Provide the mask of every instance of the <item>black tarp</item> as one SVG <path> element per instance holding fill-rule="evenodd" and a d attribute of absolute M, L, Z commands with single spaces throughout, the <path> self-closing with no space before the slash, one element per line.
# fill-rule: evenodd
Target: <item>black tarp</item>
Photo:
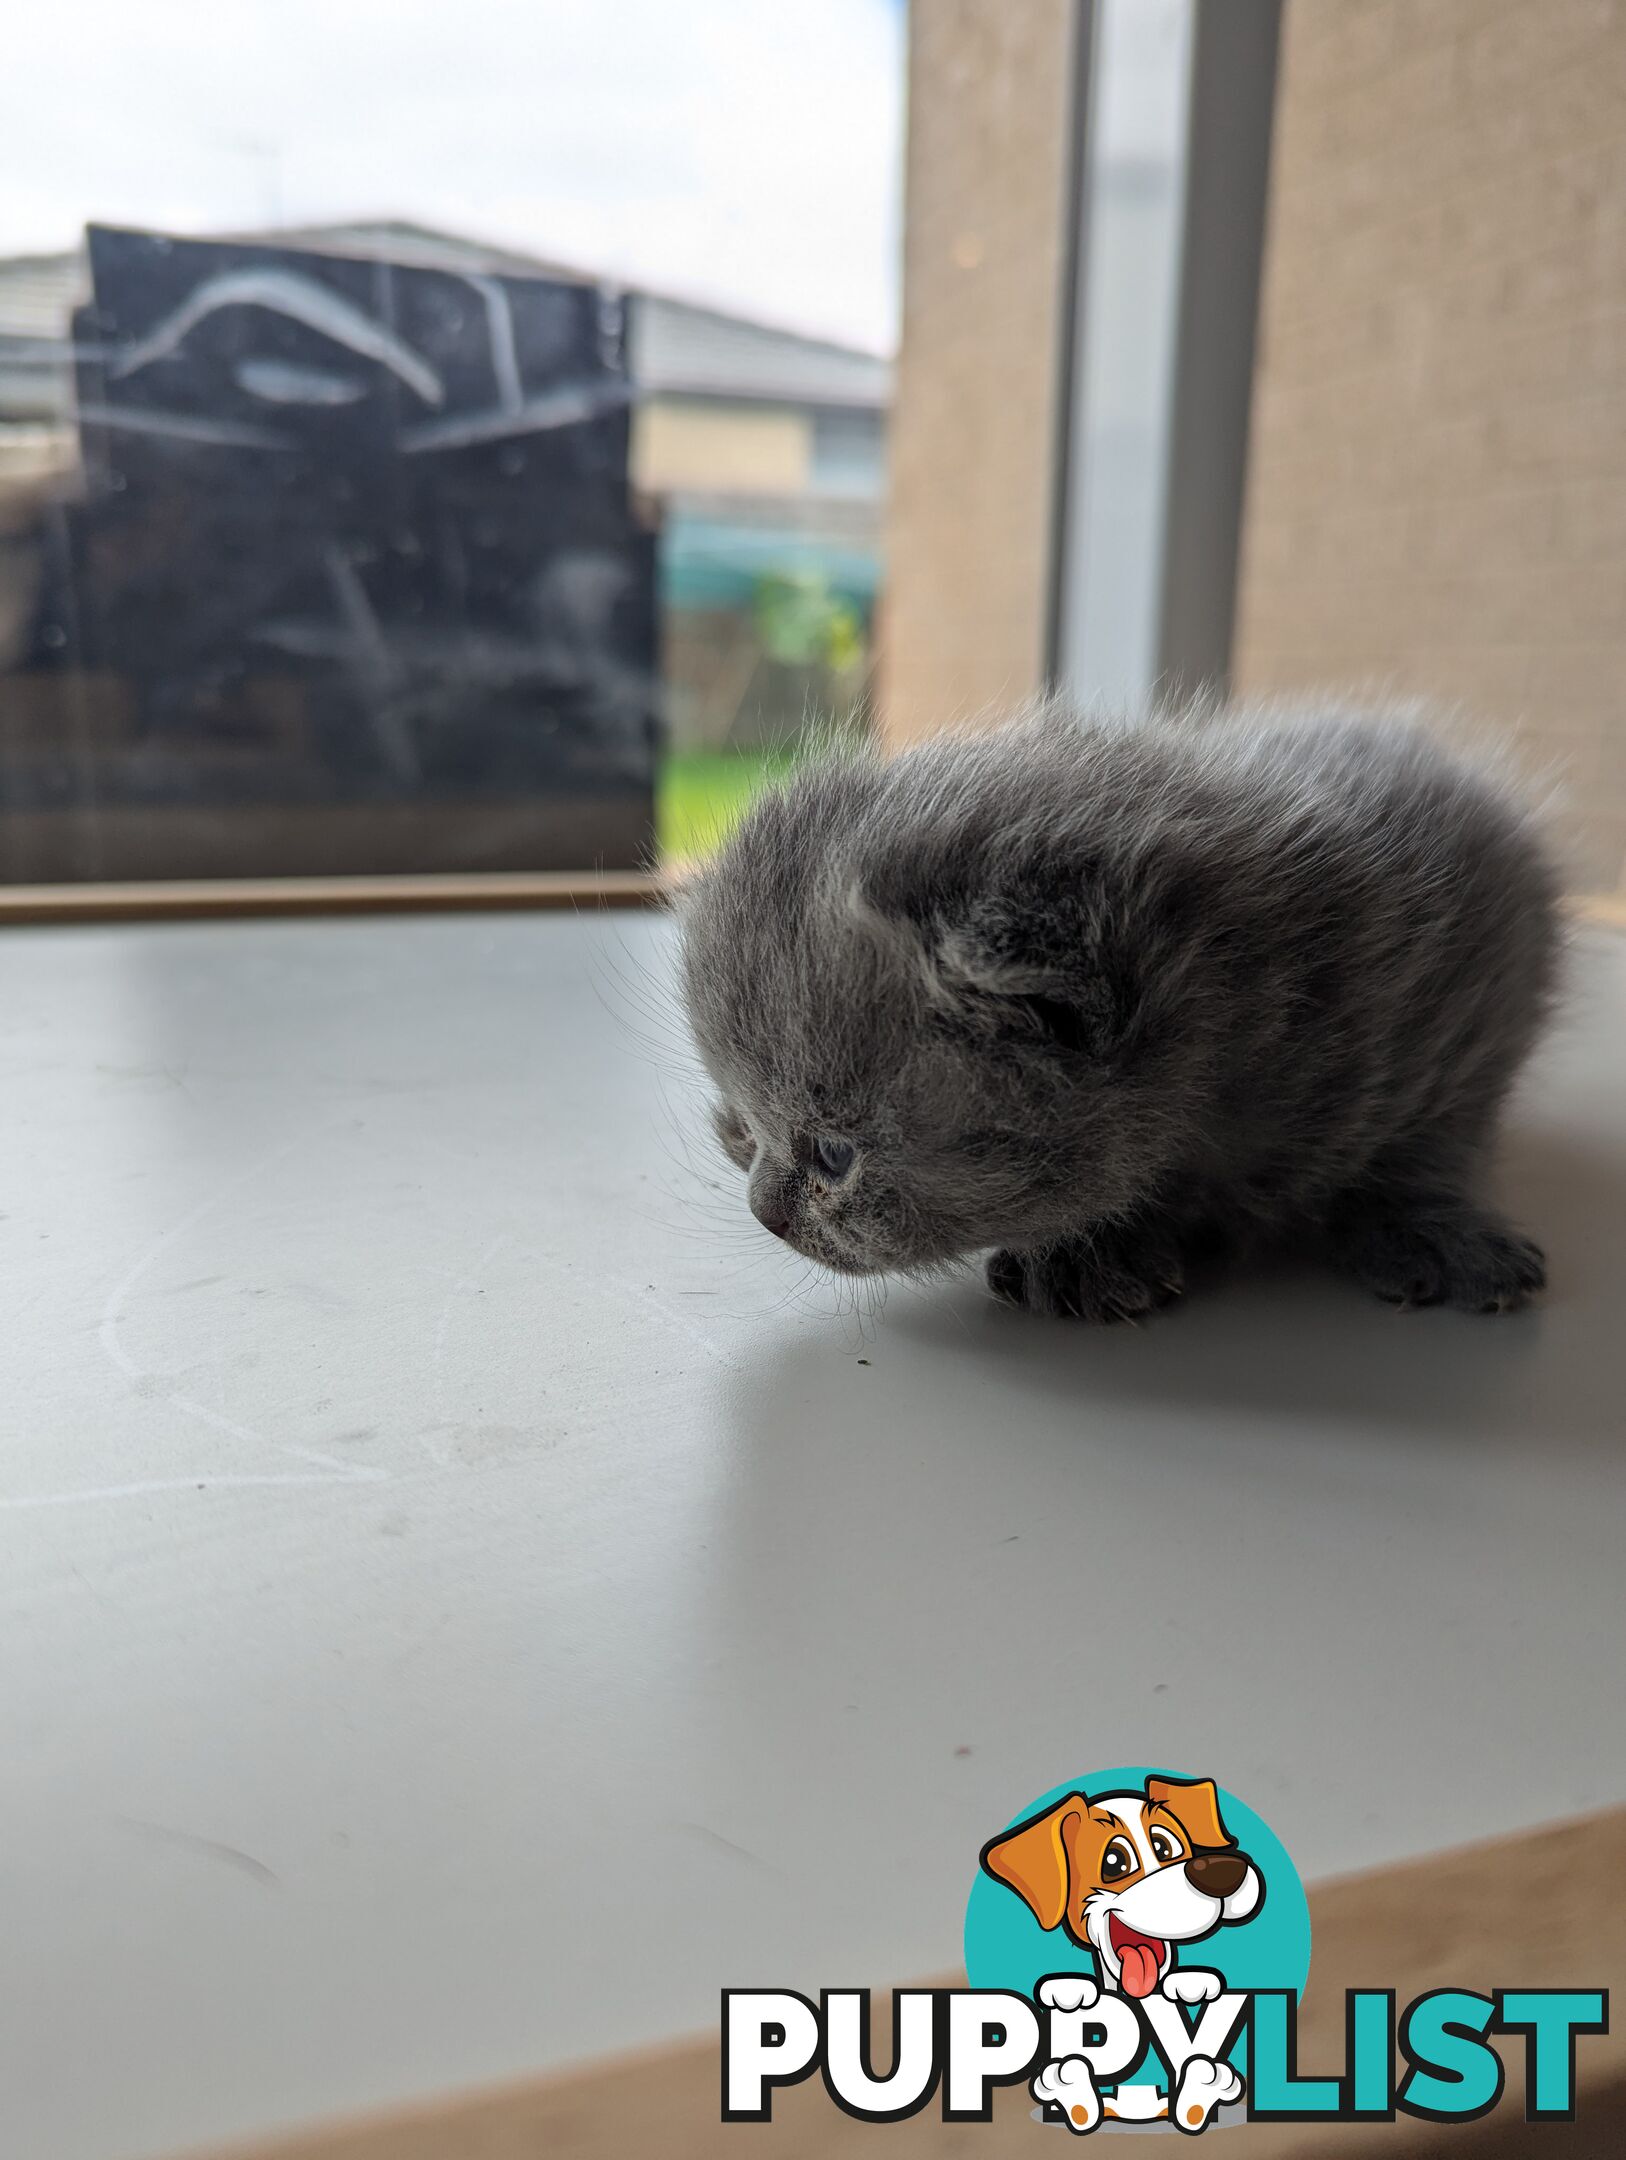
<path fill-rule="evenodd" d="M 39 523 L 40 573 L 32 627 L 12 675 L 0 678 L 0 867 L 13 876 L 614 865 L 636 862 L 649 840 L 658 719 L 654 534 L 636 510 L 628 475 L 631 391 L 619 299 L 584 282 L 461 272 L 290 249 L 94 229 L 88 234 L 93 297 L 74 322 L 83 494 L 51 505 Z"/>

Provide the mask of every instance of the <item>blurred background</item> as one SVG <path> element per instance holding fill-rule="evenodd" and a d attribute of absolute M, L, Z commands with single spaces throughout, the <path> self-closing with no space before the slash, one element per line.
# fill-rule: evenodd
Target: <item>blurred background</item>
<path fill-rule="evenodd" d="M 1559 804 L 1577 887 L 1618 891 L 1626 852 L 1626 591 L 1626 13 L 1594 0 L 860 0 L 766 10 L 741 0 L 353 5 L 241 4 L 208 20 L 170 0 L 131 15 L 100 0 L 69 0 L 8 23 L 0 112 L 0 883 L 475 869 L 584 871 L 690 858 L 830 713 L 902 741 L 1057 685 L 1126 703 L 1202 687 L 1428 695 L 1460 731 L 1505 737 Z"/>

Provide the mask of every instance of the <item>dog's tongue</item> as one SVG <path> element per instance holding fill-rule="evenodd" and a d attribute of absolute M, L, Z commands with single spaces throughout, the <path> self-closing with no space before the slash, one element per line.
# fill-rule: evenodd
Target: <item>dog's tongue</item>
<path fill-rule="evenodd" d="M 1149 1941 L 1125 1942 L 1120 1949 L 1122 1987 L 1129 1996 L 1139 1999 L 1149 1996 L 1156 1990 L 1161 1960 L 1156 1947 Z"/>

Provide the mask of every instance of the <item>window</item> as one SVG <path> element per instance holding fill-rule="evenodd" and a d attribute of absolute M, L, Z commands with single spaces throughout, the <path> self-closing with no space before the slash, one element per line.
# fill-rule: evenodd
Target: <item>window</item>
<path fill-rule="evenodd" d="M 392 10 L 388 26 L 313 6 L 244 7 L 210 29 L 173 0 L 136 20 L 98 0 L 76 0 L 10 28 L 0 119 L 21 185 L 0 208 L 0 882 L 639 866 L 650 861 L 658 817 L 675 850 L 701 846 L 722 810 L 791 751 L 809 713 L 866 707 L 881 570 L 904 13 L 896 0 L 841 0 L 798 23 L 733 0 L 606 10 L 563 0 L 523 22 L 493 0 Z"/>

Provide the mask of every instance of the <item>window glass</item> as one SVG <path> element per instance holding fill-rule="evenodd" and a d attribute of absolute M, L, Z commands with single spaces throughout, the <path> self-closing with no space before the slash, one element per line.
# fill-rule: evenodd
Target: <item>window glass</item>
<path fill-rule="evenodd" d="M 751 0 L 547 0 L 547 4 L 244 5 L 207 20 L 175 0 L 130 13 L 106 0 L 68 0 L 9 25 L 0 112 L 9 184 L 0 194 L 0 881 L 627 865 L 694 848 L 792 751 L 809 715 L 865 709 L 872 675 L 894 332 L 904 13 L 897 0 L 828 0 L 817 10 L 763 10 Z"/>

